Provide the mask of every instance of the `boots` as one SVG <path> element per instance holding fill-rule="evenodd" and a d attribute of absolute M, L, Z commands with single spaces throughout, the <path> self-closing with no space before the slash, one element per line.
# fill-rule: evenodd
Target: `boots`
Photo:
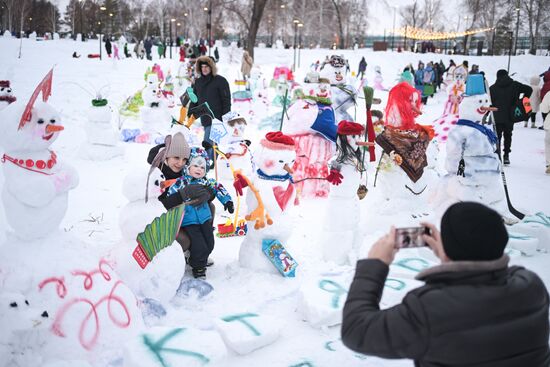
<path fill-rule="evenodd" d="M 193 268 L 192 271 L 193 277 L 196 279 L 205 279 L 206 277 L 206 267 L 203 267 L 199 268 Z"/>
<path fill-rule="evenodd" d="M 507 153 L 505 153 L 503 157 L 503 161 L 504 165 L 509 165 L 510 163 L 509 154 Z"/>

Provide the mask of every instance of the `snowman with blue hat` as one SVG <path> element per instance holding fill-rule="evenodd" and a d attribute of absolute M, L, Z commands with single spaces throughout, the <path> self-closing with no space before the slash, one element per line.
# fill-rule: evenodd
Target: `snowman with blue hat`
<path fill-rule="evenodd" d="M 455 126 L 449 131 L 446 147 L 445 168 L 448 173 L 442 178 L 441 185 L 434 199 L 434 204 L 443 212 L 453 203 L 461 201 L 471 201 L 480 202 L 495 209 L 505 216 L 509 216 L 500 174 L 501 164 L 496 152 L 497 146 L 497 137 L 490 125 L 483 125 L 483 118 L 486 113 L 495 110 L 486 91 L 484 77 L 480 73 L 468 76 L 464 98 L 459 107 L 459 118 Z"/>

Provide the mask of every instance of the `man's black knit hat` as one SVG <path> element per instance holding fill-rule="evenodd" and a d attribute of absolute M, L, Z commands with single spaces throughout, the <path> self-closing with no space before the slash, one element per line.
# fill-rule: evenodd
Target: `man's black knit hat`
<path fill-rule="evenodd" d="M 503 256 L 504 249 L 508 241 L 508 235 L 501 215 L 495 211 L 479 203 L 473 202 L 460 202 L 449 207 L 443 216 L 441 223 L 441 235 L 444 249 L 446 254 L 451 260 L 460 261 L 468 260 L 475 261 L 495 260 Z"/>

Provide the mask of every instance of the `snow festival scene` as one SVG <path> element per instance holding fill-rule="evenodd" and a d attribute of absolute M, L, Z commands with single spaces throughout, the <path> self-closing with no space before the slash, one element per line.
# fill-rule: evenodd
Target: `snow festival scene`
<path fill-rule="evenodd" d="M 550 367 L 550 0 L 0 0 L 0 367 Z"/>

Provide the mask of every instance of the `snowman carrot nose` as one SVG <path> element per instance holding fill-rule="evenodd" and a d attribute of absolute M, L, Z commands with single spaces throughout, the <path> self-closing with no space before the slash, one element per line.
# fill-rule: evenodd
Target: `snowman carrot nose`
<path fill-rule="evenodd" d="M 64 127 L 59 125 L 47 125 L 46 128 L 46 133 L 52 133 L 56 132 L 61 131 L 65 128 Z"/>
<path fill-rule="evenodd" d="M 418 114 L 421 115 L 422 113 L 422 111 L 415 106 L 413 105 L 411 106 L 413 111 Z"/>
<path fill-rule="evenodd" d="M 376 145 L 372 142 L 364 142 L 358 141 L 356 142 L 357 146 L 373 146 Z"/>
<path fill-rule="evenodd" d="M 479 108 L 482 112 L 493 111 L 498 111 L 498 108 L 496 107 L 487 107 L 483 106 Z"/>
<path fill-rule="evenodd" d="M 286 171 L 290 174 L 292 174 L 294 172 L 292 168 L 287 164 L 285 164 L 283 168 Z"/>

